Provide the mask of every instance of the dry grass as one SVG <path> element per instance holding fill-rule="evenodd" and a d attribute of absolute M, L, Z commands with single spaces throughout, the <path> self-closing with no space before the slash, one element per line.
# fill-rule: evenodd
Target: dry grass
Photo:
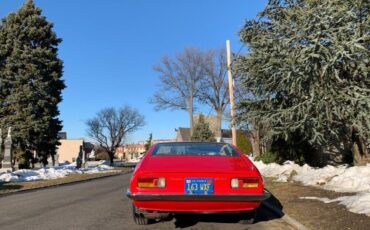
<path fill-rule="evenodd" d="M 346 207 L 336 202 L 326 204 L 320 201 L 314 200 L 307 200 L 299 199 L 299 197 L 313 196 L 316 197 L 326 197 L 332 199 L 342 196 L 348 196 L 353 194 L 345 193 L 339 193 L 309 186 L 304 186 L 299 183 L 293 182 L 282 183 L 280 182 L 274 182 L 272 178 L 265 178 L 266 188 L 280 201 L 283 206 L 283 212 L 285 212 L 310 229 L 325 230 L 351 229 L 352 230 L 369 229 L 370 223 L 370 217 L 365 215 L 357 214 L 348 211 Z"/>
<path fill-rule="evenodd" d="M 0 194 L 3 194 L 15 192 L 22 190 L 24 190 L 36 188 L 40 188 L 58 185 L 60 185 L 73 182 L 82 181 L 91 179 L 104 177 L 107 176 L 116 175 L 122 172 L 128 171 L 131 169 L 129 168 L 117 167 L 114 169 L 118 171 L 114 172 L 103 173 L 87 174 L 72 174 L 67 176 L 63 178 L 48 180 L 39 181 L 23 182 L 8 182 L 0 183 Z"/>

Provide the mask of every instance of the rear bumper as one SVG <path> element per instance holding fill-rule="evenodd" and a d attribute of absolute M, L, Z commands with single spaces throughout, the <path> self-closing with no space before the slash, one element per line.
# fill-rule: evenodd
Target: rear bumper
<path fill-rule="evenodd" d="M 176 194 L 132 194 L 128 189 L 126 195 L 131 199 L 135 201 L 261 201 L 269 198 L 272 195 L 266 190 L 261 194 L 246 194 L 240 195 L 242 194 L 219 195 L 218 194 L 214 195 L 198 195 Z"/>
<path fill-rule="evenodd" d="M 253 210 L 259 206 L 262 200 L 264 200 L 270 197 L 270 193 L 266 191 L 262 194 L 240 195 L 241 194 L 221 195 L 185 195 L 174 194 L 170 195 L 158 194 L 133 194 L 129 191 L 127 191 L 126 195 L 133 200 L 134 205 L 142 210 L 166 212 L 180 212 L 203 213 L 214 213 L 237 212 Z"/>

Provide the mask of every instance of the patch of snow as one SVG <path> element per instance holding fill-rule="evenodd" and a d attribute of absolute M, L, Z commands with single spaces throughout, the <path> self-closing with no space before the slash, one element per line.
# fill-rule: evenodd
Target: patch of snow
<path fill-rule="evenodd" d="M 14 181 L 18 181 L 19 177 L 17 175 L 13 175 L 9 173 L 4 173 L 0 175 L 0 182 L 7 182 Z"/>
<path fill-rule="evenodd" d="M 110 170 L 115 169 L 113 167 L 103 164 L 99 165 L 95 168 L 102 170 L 100 169 L 106 170 Z"/>
<path fill-rule="evenodd" d="M 316 200 L 320 201 L 324 203 L 330 203 L 338 201 L 337 199 L 331 199 L 324 197 L 323 198 L 317 197 L 300 197 L 300 199 L 312 200 Z"/>
<path fill-rule="evenodd" d="M 127 161 L 129 163 L 136 163 L 140 162 L 141 159 L 137 158 L 134 158 Z"/>
<path fill-rule="evenodd" d="M 301 166 L 291 161 L 288 161 L 281 165 L 275 163 L 265 164 L 261 161 L 254 161 L 252 157 L 251 159 L 264 177 L 274 177 L 276 182 L 287 182 L 291 180 L 300 182 L 304 185 L 309 186 L 314 186 L 333 191 L 345 193 L 358 193 L 353 196 L 345 196 L 331 200 L 327 198 L 308 197 L 304 197 L 301 199 L 314 199 L 319 200 L 325 203 L 338 202 L 344 205 L 352 212 L 364 214 L 370 216 L 370 164 L 363 166 L 356 166 L 350 167 L 346 165 L 336 166 L 338 167 L 328 166 L 321 168 L 316 168 L 305 165 Z"/>
<path fill-rule="evenodd" d="M 346 206 L 349 210 L 350 211 L 355 213 L 364 214 L 368 216 L 370 216 L 370 193 L 360 193 L 353 196 L 349 196 L 341 197 L 340 202 L 340 204 L 342 204 Z"/>
<path fill-rule="evenodd" d="M 317 197 L 300 197 L 300 199 L 315 200 L 317 200 L 325 203 L 329 203 L 338 202 L 343 205 L 350 211 L 354 213 L 363 214 L 370 216 L 370 193 L 360 193 L 353 196 L 344 196 L 333 199 L 331 199 L 324 197 L 323 198 Z"/>
<path fill-rule="evenodd" d="M 62 178 L 70 174 L 80 174 L 87 173 L 87 174 L 111 172 L 115 171 L 113 167 L 106 165 L 106 161 L 100 161 L 94 163 L 90 165 L 90 162 L 88 162 L 88 167 L 84 168 L 76 169 L 76 163 L 73 163 L 55 167 L 53 168 L 46 167 L 35 170 L 25 169 L 19 170 L 9 173 L 4 173 L 0 174 L 0 182 L 20 182 L 29 181 L 46 180 L 53 179 Z"/>

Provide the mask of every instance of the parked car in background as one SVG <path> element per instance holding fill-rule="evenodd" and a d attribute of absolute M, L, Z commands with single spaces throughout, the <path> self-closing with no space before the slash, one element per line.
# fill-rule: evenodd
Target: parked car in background
<path fill-rule="evenodd" d="M 127 195 L 132 201 L 134 221 L 138 224 L 143 225 L 148 223 L 150 219 L 159 219 L 176 212 L 197 213 L 218 213 L 245 212 L 246 222 L 253 222 L 255 209 L 260 205 L 261 201 L 269 197 L 269 193 L 264 190 L 263 180 L 258 170 L 248 158 L 234 146 L 224 143 L 178 142 L 171 143 L 159 143 L 151 147 L 136 167 L 133 173 Z"/>

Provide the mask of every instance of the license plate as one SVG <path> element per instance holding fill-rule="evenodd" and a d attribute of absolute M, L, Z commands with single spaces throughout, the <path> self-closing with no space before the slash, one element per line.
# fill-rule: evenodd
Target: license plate
<path fill-rule="evenodd" d="M 211 178 L 185 178 L 185 193 L 188 194 L 201 194 L 205 195 L 209 194 L 213 194 L 214 187 L 213 184 L 213 179 Z"/>

